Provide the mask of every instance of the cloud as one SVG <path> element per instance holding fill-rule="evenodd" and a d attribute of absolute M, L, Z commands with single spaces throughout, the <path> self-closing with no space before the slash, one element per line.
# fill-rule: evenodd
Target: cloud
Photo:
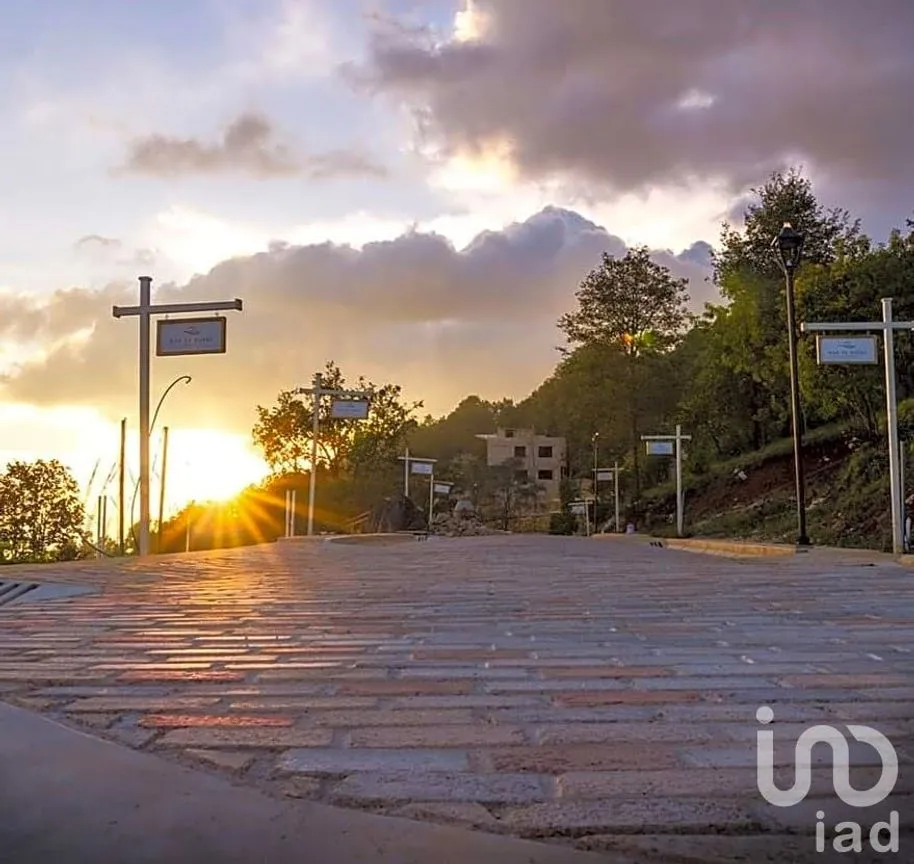
<path fill-rule="evenodd" d="M 275 131 L 270 121 L 262 115 L 245 112 L 225 127 L 220 143 L 210 144 L 191 138 L 179 138 L 154 134 L 132 141 L 125 164 L 119 169 L 119 173 L 131 173 L 162 177 L 197 174 L 244 173 L 262 179 L 304 175 L 316 179 L 329 179 L 342 176 L 386 177 L 386 169 L 363 155 L 345 150 L 337 150 L 309 156 L 297 156 L 289 147 L 273 140 Z"/>
<path fill-rule="evenodd" d="M 328 358 L 338 362 L 346 375 L 400 383 L 412 398 L 424 399 L 429 410 L 443 413 L 469 392 L 489 397 L 525 396 L 553 370 L 562 338 L 555 321 L 575 305 L 574 293 L 584 275 L 599 263 L 602 251 L 623 255 L 625 243 L 575 212 L 548 207 L 523 222 L 480 234 L 461 251 L 440 235 L 410 231 L 390 241 L 368 243 L 361 249 L 327 243 L 299 246 L 275 242 L 259 254 L 227 260 L 183 285 L 154 286 L 154 302 L 244 299 L 244 312 L 228 317 L 228 354 L 214 357 L 160 358 L 154 362 L 154 394 L 180 373 L 194 376 L 194 399 L 182 401 L 179 425 L 224 425 L 245 433 L 252 425 L 254 404 L 270 404 L 280 389 L 304 385 Z M 136 303 L 137 287 L 133 282 L 112 284 L 100 292 L 74 289 L 57 293 L 43 306 L 28 297 L 0 296 L 0 339 L 39 341 L 51 346 L 43 359 L 22 366 L 6 379 L 6 399 L 49 405 L 96 405 L 116 417 L 136 404 L 137 329 L 134 319 L 113 320 L 111 305 Z M 694 307 L 718 295 L 704 280 L 709 270 L 696 256 L 697 244 L 681 254 L 658 250 L 654 260 L 691 279 Z"/>
<path fill-rule="evenodd" d="M 914 4 L 907 0 L 883 0 L 877 16 L 869 5 L 858 0 L 744 0 L 740 3 L 706 0 L 675 4 L 665 0 L 566 0 L 467 0 L 456 33 L 444 41 L 410 36 L 394 29 L 374 34 L 368 64 L 342 71 L 373 89 L 407 99 L 422 118 L 425 131 L 452 153 L 484 153 L 507 150 L 526 179 L 561 175 L 618 193 L 701 180 L 724 180 L 737 192 L 788 162 L 809 161 L 816 169 L 845 179 L 876 180 L 891 177 L 896 185 L 914 183 L 914 112 L 910 111 L 910 83 L 914 78 Z"/>

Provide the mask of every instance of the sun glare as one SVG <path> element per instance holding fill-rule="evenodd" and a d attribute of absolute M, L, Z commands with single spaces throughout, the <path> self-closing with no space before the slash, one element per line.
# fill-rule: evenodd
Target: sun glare
<path fill-rule="evenodd" d="M 232 498 L 246 487 L 263 479 L 268 474 L 268 468 L 250 445 L 246 436 L 230 434 L 216 430 L 196 429 L 175 429 L 170 432 L 167 471 L 166 495 L 169 511 L 179 511 L 187 502 L 223 501 Z M 162 444 L 156 440 L 153 444 L 153 452 L 158 453 Z"/>

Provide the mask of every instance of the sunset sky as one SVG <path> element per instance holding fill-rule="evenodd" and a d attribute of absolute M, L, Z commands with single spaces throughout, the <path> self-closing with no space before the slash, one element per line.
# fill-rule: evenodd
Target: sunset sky
<path fill-rule="evenodd" d="M 152 275 L 156 300 L 244 299 L 245 312 L 229 314 L 226 356 L 157 359 L 153 368 L 153 400 L 179 374 L 195 379 L 174 389 L 159 420 L 173 429 L 169 464 L 170 502 L 229 495 L 265 470 L 248 444 L 256 403 L 270 404 L 282 388 L 301 386 L 330 358 L 348 375 L 398 383 L 433 414 L 446 413 L 463 395 L 524 398 L 556 365 L 557 316 L 573 307 L 576 285 L 605 249 L 623 255 L 627 244 L 648 244 L 675 273 L 691 277 L 695 305 L 716 297 L 706 281 L 708 244 L 717 241 L 721 220 L 740 212 L 748 190 L 777 168 L 800 163 L 826 203 L 849 207 L 879 240 L 914 210 L 914 117 L 909 90 L 914 74 L 914 3 L 909 0 L 742 0 L 426 0 L 187 0 L 181 3 L 92 0 L 32 0 L 5 8 L 0 38 L 0 189 L 0 268 L 3 386 L 0 408 L 0 460 L 60 457 L 84 483 L 96 461 L 103 479 L 116 459 L 120 417 L 136 432 L 136 319 L 113 320 L 111 305 L 136 303 L 138 275 Z"/>

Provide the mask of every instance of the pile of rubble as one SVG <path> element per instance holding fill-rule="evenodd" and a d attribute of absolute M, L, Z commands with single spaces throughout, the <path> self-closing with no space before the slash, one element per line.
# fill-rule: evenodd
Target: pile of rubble
<path fill-rule="evenodd" d="M 435 516 L 432 522 L 432 533 L 437 535 L 454 537 L 463 536 L 481 536 L 492 535 L 502 533 L 488 527 L 474 515 L 456 515 L 440 513 Z"/>

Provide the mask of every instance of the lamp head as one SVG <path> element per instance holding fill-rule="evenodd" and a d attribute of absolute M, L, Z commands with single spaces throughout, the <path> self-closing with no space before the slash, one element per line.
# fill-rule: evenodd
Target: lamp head
<path fill-rule="evenodd" d="M 785 222 L 780 232 L 773 240 L 772 245 L 776 251 L 782 268 L 788 274 L 794 272 L 800 263 L 805 239 L 805 235 L 795 230 L 789 222 Z"/>

